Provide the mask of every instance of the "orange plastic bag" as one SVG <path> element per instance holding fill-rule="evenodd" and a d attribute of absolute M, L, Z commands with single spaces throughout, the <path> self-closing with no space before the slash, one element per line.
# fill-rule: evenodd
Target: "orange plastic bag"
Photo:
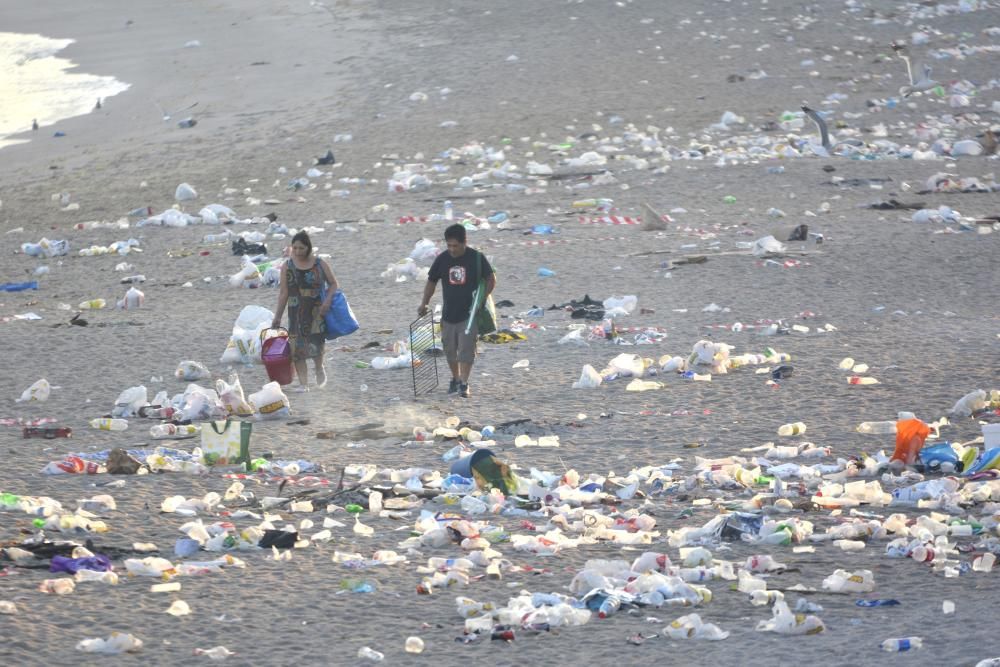
<path fill-rule="evenodd" d="M 921 420 L 913 418 L 897 421 L 896 445 L 891 460 L 898 460 L 907 465 L 913 464 L 924 444 L 925 440 L 930 433 L 930 427 Z"/>

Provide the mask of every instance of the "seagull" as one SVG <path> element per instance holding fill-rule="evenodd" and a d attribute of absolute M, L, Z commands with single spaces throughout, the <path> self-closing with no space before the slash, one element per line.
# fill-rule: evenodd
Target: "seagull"
<path fill-rule="evenodd" d="M 898 57 L 904 61 L 907 70 L 909 85 L 900 87 L 899 92 L 906 99 L 915 92 L 923 92 L 932 89 L 941 84 L 930 78 L 932 69 L 928 64 L 923 66 L 922 78 L 918 80 L 914 80 L 910 58 L 905 53 L 905 47 L 892 42 L 891 46 Z"/>
<path fill-rule="evenodd" d="M 816 124 L 820 137 L 820 143 L 827 155 L 832 149 L 827 125 L 823 119 L 816 111 L 805 105 L 801 105 L 801 110 Z"/>
<path fill-rule="evenodd" d="M 834 144 L 831 143 L 829 131 L 826 122 L 819 113 L 806 105 L 802 105 L 801 109 L 815 124 L 820 136 L 820 146 L 810 144 L 813 151 L 822 156 L 828 156 L 833 152 L 835 148 L 841 148 L 840 155 L 858 152 L 865 144 L 857 139 L 850 139 L 838 141 Z"/>

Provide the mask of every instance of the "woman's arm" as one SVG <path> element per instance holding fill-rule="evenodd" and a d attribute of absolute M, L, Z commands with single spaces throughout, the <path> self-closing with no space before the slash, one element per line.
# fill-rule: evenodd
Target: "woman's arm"
<path fill-rule="evenodd" d="M 320 315 L 325 316 L 329 310 L 336 292 L 339 290 L 339 284 L 335 276 L 327 262 L 318 259 L 325 279 L 328 285 L 326 296 L 320 307 Z"/>
<path fill-rule="evenodd" d="M 281 323 L 282 316 L 286 306 L 288 298 L 287 273 L 286 267 L 283 264 L 280 275 L 278 302 L 272 324 L 272 328 L 279 328 Z M 288 259 L 286 262 L 292 260 Z"/>

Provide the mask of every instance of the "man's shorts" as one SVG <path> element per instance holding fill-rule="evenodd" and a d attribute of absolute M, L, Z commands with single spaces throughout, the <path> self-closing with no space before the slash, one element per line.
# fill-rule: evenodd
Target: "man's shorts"
<path fill-rule="evenodd" d="M 441 326 L 442 343 L 446 358 L 450 362 L 471 364 L 475 361 L 477 338 L 477 330 L 474 324 L 469 334 L 465 333 L 467 322 L 453 323 L 442 321 Z"/>

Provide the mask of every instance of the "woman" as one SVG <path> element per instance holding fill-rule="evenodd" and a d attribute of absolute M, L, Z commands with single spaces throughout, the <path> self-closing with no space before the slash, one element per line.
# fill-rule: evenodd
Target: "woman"
<path fill-rule="evenodd" d="M 284 310 L 287 304 L 289 323 L 288 328 L 292 357 L 300 385 L 297 391 L 309 391 L 307 361 L 312 358 L 315 368 L 317 385 L 320 389 L 326 385 L 327 379 L 323 363 L 326 330 L 324 317 L 329 310 L 335 293 L 339 288 L 337 280 L 327 263 L 314 257 L 311 240 L 307 232 L 301 231 L 293 236 L 290 248 L 290 255 L 281 273 L 278 304 L 271 328 L 279 328 Z M 326 298 L 320 301 L 320 290 L 325 281 L 327 288 Z"/>

